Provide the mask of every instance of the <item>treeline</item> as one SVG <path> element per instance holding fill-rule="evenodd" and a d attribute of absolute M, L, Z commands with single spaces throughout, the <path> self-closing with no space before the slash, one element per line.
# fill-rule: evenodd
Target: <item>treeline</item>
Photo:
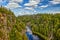
<path fill-rule="evenodd" d="M 0 40 L 28 40 L 25 33 L 21 32 L 25 29 L 25 24 L 23 22 L 19 22 L 15 15 L 14 14 L 11 10 L 4 7 L 0 7 Z"/>
<path fill-rule="evenodd" d="M 31 23 L 32 31 L 39 33 L 47 37 L 48 39 L 47 40 L 49 39 L 52 40 L 50 39 L 55 40 L 60 40 L 60 14 L 58 13 L 54 14 L 43 14 L 31 15 L 27 16 L 29 15 L 22 16 L 18 16 L 17 19 L 22 22 L 24 22 L 25 25 L 27 21 L 30 21 Z"/>
<path fill-rule="evenodd" d="M 36 32 L 45 36 L 49 39 L 52 40 L 50 39 L 55 40 L 60 40 L 60 14 L 59 13 L 53 14 L 40 14 L 32 15 L 28 15 L 20 16 L 16 17 L 12 11 L 7 9 L 3 7 L 0 7 L 0 40 L 28 40 L 28 39 L 24 31 L 25 30 L 26 22 L 29 21 L 31 22 L 32 31 L 35 32 Z"/>

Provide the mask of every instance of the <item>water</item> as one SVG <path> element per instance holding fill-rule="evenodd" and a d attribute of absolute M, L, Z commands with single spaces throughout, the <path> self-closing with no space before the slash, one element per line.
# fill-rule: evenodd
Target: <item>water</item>
<path fill-rule="evenodd" d="M 33 35 L 33 40 L 39 40 L 39 37 L 37 35 Z"/>
<path fill-rule="evenodd" d="M 41 38 L 40 38 L 36 35 L 32 34 L 31 37 L 33 36 L 33 40 L 41 40 Z M 27 35 L 31 34 L 32 32 L 28 26 L 27 29 Z M 29 37 L 29 36 L 28 35 L 28 37 Z M 31 38 L 30 37 L 30 39 L 31 39 Z"/>

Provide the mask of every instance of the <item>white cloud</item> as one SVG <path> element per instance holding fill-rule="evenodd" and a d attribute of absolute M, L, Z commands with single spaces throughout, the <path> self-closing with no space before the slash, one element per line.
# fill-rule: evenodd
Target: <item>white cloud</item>
<path fill-rule="evenodd" d="M 44 5 L 40 6 L 40 8 L 45 8 L 49 6 L 47 5 Z"/>
<path fill-rule="evenodd" d="M 9 3 L 8 2 L 7 6 L 4 6 L 8 8 L 13 8 L 22 7 L 18 4 L 13 2 Z"/>
<path fill-rule="evenodd" d="M 18 4 L 19 3 L 20 3 L 24 0 L 7 0 L 10 2 L 4 7 L 11 8 L 13 9 L 14 8 L 23 7 Z"/>
<path fill-rule="evenodd" d="M 30 10 L 31 11 L 36 12 L 36 10 L 32 7 L 25 7 L 24 9 Z"/>
<path fill-rule="evenodd" d="M 32 13 L 27 11 L 23 11 L 25 12 L 21 11 L 17 13 L 19 14 L 16 16 L 21 15 L 31 15 Z"/>
<path fill-rule="evenodd" d="M 1 0 L 0 0 L 1 3 L 3 1 Z"/>
<path fill-rule="evenodd" d="M 2 3 L 6 1 L 7 0 L 0 0 L 0 3 Z"/>
<path fill-rule="evenodd" d="M 31 9 L 28 7 L 27 6 L 24 10 L 23 8 L 15 10 L 15 14 L 16 16 L 21 15 L 32 15 L 34 11 L 35 14 L 36 12 L 36 10 L 32 10 L 32 7 Z M 26 10 L 27 9 L 29 10 Z M 18 14 L 17 15 L 17 13 L 18 13 Z"/>
<path fill-rule="evenodd" d="M 29 6 L 24 9 L 26 9 L 30 10 L 34 12 L 37 12 L 33 9 L 35 8 L 39 5 L 36 5 L 40 3 L 40 0 L 29 0 L 29 3 L 24 4 L 24 6 Z"/>
<path fill-rule="evenodd" d="M 22 2 L 24 0 L 10 0 L 10 2 Z"/>
<path fill-rule="evenodd" d="M 60 2 L 50 1 L 50 3 L 55 4 L 60 4 Z"/>
<path fill-rule="evenodd" d="M 7 0 L 0 0 L 0 3 L 3 3 L 9 1 Z"/>
<path fill-rule="evenodd" d="M 55 4 L 60 4 L 60 0 L 52 0 L 54 1 L 50 1 L 50 3 Z"/>
<path fill-rule="evenodd" d="M 29 0 L 29 3 L 23 4 L 26 6 L 34 6 L 38 4 L 39 4 L 40 0 Z"/>
<path fill-rule="evenodd" d="M 26 7 L 23 9 L 32 10 L 34 9 L 31 7 Z"/>
<path fill-rule="evenodd" d="M 16 16 L 21 15 L 31 15 L 32 13 L 33 12 L 22 8 L 18 9 L 16 9 L 12 10 L 12 12 L 13 10 Z M 16 11 L 14 11 L 14 10 L 15 10 Z M 17 15 L 17 13 L 18 13 L 18 14 Z"/>
<path fill-rule="evenodd" d="M 35 9 L 34 12 L 37 12 Z"/>
<path fill-rule="evenodd" d="M 60 0 L 54 0 L 52 1 L 59 2 L 60 2 Z"/>

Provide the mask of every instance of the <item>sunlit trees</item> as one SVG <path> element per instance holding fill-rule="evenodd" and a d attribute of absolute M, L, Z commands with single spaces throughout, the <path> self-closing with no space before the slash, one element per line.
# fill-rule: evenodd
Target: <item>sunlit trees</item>
<path fill-rule="evenodd" d="M 50 40 L 52 39 L 53 40 L 60 40 L 60 14 L 56 13 L 58 14 L 42 14 L 30 15 L 20 16 L 16 17 L 12 11 L 3 7 L 0 7 L 0 40 L 28 40 L 28 39 L 26 35 L 26 22 L 29 21 L 31 22 L 32 32 L 36 32 L 45 36 L 50 39 L 47 39 Z"/>
<path fill-rule="evenodd" d="M 1 40 L 9 40 L 9 33 L 11 30 L 15 22 L 15 15 L 13 14 L 14 13 L 9 10 L 3 7 L 0 7 L 0 32 L 1 30 L 0 35 L 2 35 L 2 38 L 0 37 Z M 14 18 L 13 19 L 13 17 L 14 17 Z M 13 24 L 12 25 L 12 23 L 13 23 Z"/>
<path fill-rule="evenodd" d="M 52 40 L 50 39 L 54 40 L 59 40 L 60 36 L 56 36 L 59 35 L 60 35 L 60 33 L 57 32 L 60 32 L 60 31 L 57 30 L 60 28 L 60 14 L 53 14 L 55 15 L 51 14 L 38 14 L 36 15 L 23 16 L 18 16 L 18 19 L 22 19 L 19 21 L 23 21 L 25 25 L 26 21 L 30 21 L 31 22 L 32 30 L 33 31 L 38 33 L 42 33 L 40 34 L 44 35 L 49 38 L 49 40 Z"/>

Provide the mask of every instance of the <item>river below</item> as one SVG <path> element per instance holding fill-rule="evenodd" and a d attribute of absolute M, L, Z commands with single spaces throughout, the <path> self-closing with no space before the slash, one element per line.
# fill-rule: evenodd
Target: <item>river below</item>
<path fill-rule="evenodd" d="M 40 39 L 37 35 L 33 35 L 33 40 L 40 40 Z"/>

